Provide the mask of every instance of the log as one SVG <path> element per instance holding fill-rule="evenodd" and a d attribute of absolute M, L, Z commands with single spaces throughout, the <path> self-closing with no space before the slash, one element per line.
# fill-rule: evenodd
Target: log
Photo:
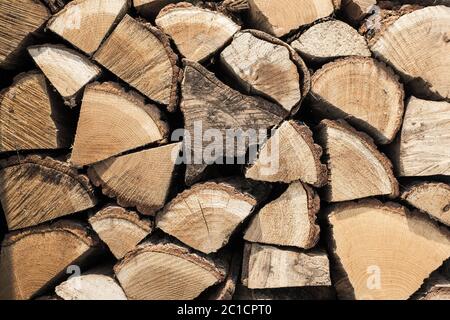
<path fill-rule="evenodd" d="M 177 65 L 177 57 L 170 47 L 168 38 L 158 29 L 148 24 L 144 24 L 137 21 L 127 14 L 112 33 L 105 41 L 95 55 L 94 59 L 120 78 L 138 90 L 143 94 L 154 101 L 161 104 L 166 105 L 169 111 L 174 111 L 177 103 L 177 89 L 180 71 Z"/>
<path fill-rule="evenodd" d="M 389 160 L 385 155 L 378 151 L 372 140 L 366 135 L 355 130 L 344 121 L 337 121 L 323 120 L 318 127 L 318 141 L 323 147 L 329 170 L 328 179 L 328 184 L 325 188 L 325 192 L 324 199 L 329 202 L 335 202 L 344 201 L 368 197 L 378 195 L 387 195 L 394 198 L 398 195 L 399 191 L 398 183 L 393 173 L 392 165 Z"/>
<path fill-rule="evenodd" d="M 449 75 L 450 57 L 448 51 L 450 20 L 450 8 L 443 6 L 431 6 L 402 15 L 394 23 L 392 17 L 382 21 L 382 30 L 369 40 L 369 47 L 374 54 L 397 70 L 407 84 L 413 90 L 414 96 L 428 98 L 450 99 L 450 79 Z"/>
<path fill-rule="evenodd" d="M 392 70 L 374 59 L 366 57 L 349 57 L 325 65 L 312 76 L 311 94 L 313 98 L 313 108 L 318 114 L 328 118 L 335 119 L 343 118 L 357 128 L 370 134 L 378 144 L 388 144 L 394 139 L 401 126 L 404 109 L 404 95 L 403 88 Z"/>
<path fill-rule="evenodd" d="M 133 5 L 140 15 L 148 19 L 149 20 L 156 17 L 161 10 L 162 9 L 167 5 L 181 1 L 179 0 L 133 0 Z"/>
<path fill-rule="evenodd" d="M 216 129 L 222 134 L 222 141 L 212 141 L 207 148 L 215 150 L 215 159 L 211 159 L 210 163 L 224 156 L 231 157 L 244 157 L 248 146 L 255 145 L 246 139 L 245 143 L 236 145 L 228 139 L 223 147 L 223 139 L 227 134 L 227 129 L 231 131 L 241 130 L 242 134 L 264 130 L 281 122 L 284 117 L 288 115 L 286 111 L 278 105 L 258 97 L 244 95 L 230 88 L 220 81 L 210 72 L 199 64 L 185 60 L 184 78 L 181 85 L 182 99 L 180 107 L 184 117 L 185 129 L 192 138 L 196 125 L 200 122 L 203 130 Z M 188 164 L 186 172 L 186 184 L 191 185 L 202 178 L 208 165 L 204 158 L 214 156 L 208 154 L 202 141 L 199 145 L 198 141 L 193 145 L 186 145 L 187 152 L 192 151 L 194 156 L 193 164 Z"/>
<path fill-rule="evenodd" d="M 82 51 L 89 55 L 94 54 L 108 33 L 110 33 L 114 26 L 125 14 L 128 8 L 127 0 L 74 0 L 69 3 L 59 12 L 52 17 L 47 24 L 47 28 Z"/>
<path fill-rule="evenodd" d="M 107 206 L 89 218 L 89 222 L 93 229 L 98 235 L 101 240 L 105 243 L 116 258 L 120 260 L 125 256 L 125 254 L 133 250 L 137 245 L 141 241 L 153 231 L 153 225 L 151 221 L 147 219 L 141 219 L 138 214 L 118 206 Z"/>
<path fill-rule="evenodd" d="M 315 24 L 304 32 L 295 40 L 290 45 L 304 58 L 313 62 L 323 63 L 338 58 L 353 56 L 371 57 L 371 53 L 364 37 L 357 32 L 353 27 L 339 20 L 331 20 Z"/>
<path fill-rule="evenodd" d="M 312 188 L 300 182 L 293 182 L 281 196 L 266 205 L 254 216 L 245 233 L 244 239 L 251 242 L 256 242 L 266 244 L 285 246 L 292 246 L 307 249 L 314 247 L 318 243 L 320 229 L 316 222 L 316 215 L 320 208 L 320 200 L 318 196 Z"/>
<path fill-rule="evenodd" d="M 238 285 L 234 296 L 233 297 L 234 300 L 309 300 L 307 301 L 316 300 L 336 300 L 335 295 L 336 295 L 332 286 L 303 287 L 293 288 L 284 288 L 262 289 L 249 289 L 242 285 Z"/>
<path fill-rule="evenodd" d="M 31 298 L 48 288 L 65 275 L 67 268 L 71 265 L 82 265 L 98 251 L 97 239 L 87 233 L 87 229 L 77 222 L 67 221 L 58 221 L 58 222 L 8 234 L 2 242 L 0 258 L 0 300 L 22 300 Z"/>
<path fill-rule="evenodd" d="M 382 203 L 376 200 L 372 199 L 335 205 L 329 209 L 328 218 L 331 229 L 330 250 L 336 258 L 335 263 L 344 270 L 350 285 L 350 290 L 342 290 L 342 286 L 336 286 L 340 298 L 372 299 L 377 300 L 406 299 L 419 289 L 424 280 L 450 256 L 450 232 L 446 229 L 441 227 L 420 213 L 410 212 L 405 208 L 395 203 Z"/>
<path fill-rule="evenodd" d="M 172 156 L 178 154 L 181 149 L 181 143 L 176 143 L 120 156 L 113 157 L 99 163 L 95 164 L 88 169 L 88 174 L 91 180 L 97 187 L 101 186 L 104 194 L 110 197 L 116 198 L 118 204 L 124 207 L 136 207 L 139 212 L 145 215 L 154 215 L 157 211 L 163 207 L 169 194 L 170 189 L 175 172 L 176 160 Z"/>
<path fill-rule="evenodd" d="M 228 179 L 223 181 L 200 183 L 183 192 L 173 199 L 156 217 L 156 226 L 191 247 L 206 254 L 215 252 L 227 244 L 229 239 L 239 225 L 254 211 L 255 207 L 267 194 L 261 184 L 253 185 L 241 178 L 239 179 Z"/>
<path fill-rule="evenodd" d="M 321 0 L 317 1 L 311 0 L 304 0 L 300 1 L 292 0 L 280 0 L 276 1 L 256 0 L 249 0 L 249 22 L 253 28 L 264 31 L 277 37 L 281 37 L 301 27 L 312 23 L 317 20 L 331 15 L 335 9 L 335 1 L 329 0 Z"/>
<path fill-rule="evenodd" d="M 65 6 L 67 2 L 72 1 L 70 0 L 43 0 L 43 1 L 53 14 L 58 12 Z"/>
<path fill-rule="evenodd" d="M 138 246 L 138 248 L 126 255 L 124 259 L 115 266 L 115 274 L 127 296 L 130 300 L 188 300 L 196 298 L 203 291 L 213 285 L 223 281 L 227 272 L 224 263 L 219 260 L 214 260 L 209 257 L 199 255 L 182 246 L 168 242 L 147 242 Z"/>
<path fill-rule="evenodd" d="M 23 158 L 15 156 L 0 162 L 0 199 L 7 222 L 9 230 L 14 230 L 35 225 L 63 216 L 82 211 L 95 206 L 97 202 L 93 189 L 86 176 L 80 174 L 66 163 L 48 157 L 30 156 Z"/>
<path fill-rule="evenodd" d="M 69 106 L 74 106 L 76 95 L 83 89 L 86 84 L 99 77 L 101 73 L 101 69 L 91 62 L 89 59 L 75 51 L 61 45 L 45 44 L 46 45 L 33 46 L 28 48 L 29 53 L 35 62 L 59 93 L 66 101 Z"/>
<path fill-rule="evenodd" d="M 417 182 L 406 186 L 401 195 L 401 199 L 405 200 L 407 203 L 428 214 L 433 218 L 449 226 L 450 226 L 450 185 L 445 183 L 433 182 Z"/>
<path fill-rule="evenodd" d="M 43 4 L 38 1 L 30 0 L 0 0 L 0 34 L 2 35 L 0 38 L 0 68 L 10 69 L 14 68 L 19 64 L 26 47 L 33 41 L 33 35 L 42 29 L 42 27 L 50 16 L 48 9 Z"/>
<path fill-rule="evenodd" d="M 70 113 L 63 109 L 51 93 L 48 87 L 44 77 L 40 72 L 32 71 L 27 73 L 18 75 L 11 86 L 3 90 L 0 94 L 0 152 L 11 151 L 41 149 L 58 149 L 70 147 L 73 139 L 72 135 L 74 130 Z"/>
<path fill-rule="evenodd" d="M 370 13 L 371 9 L 373 9 L 377 2 L 376 0 L 342 0 L 342 9 L 346 17 L 355 22 L 361 21 L 364 17 Z"/>
<path fill-rule="evenodd" d="M 143 97 L 133 91 L 126 92 L 120 85 L 110 82 L 100 84 L 96 83 L 87 86 L 83 98 L 77 130 L 70 162 L 78 167 L 98 162 L 127 151 L 153 143 L 162 143 L 166 141 L 169 129 L 161 111 L 154 104 L 146 104 Z"/>
<path fill-rule="evenodd" d="M 243 284 L 250 289 L 263 289 L 293 287 L 326 286 L 331 285 L 328 256 L 325 251 L 316 249 L 312 251 L 302 251 L 291 248 L 280 248 L 272 246 L 254 243 L 247 243 L 244 250 L 242 276 L 241 279 Z"/>
<path fill-rule="evenodd" d="M 448 160 L 450 156 L 450 137 L 448 133 L 450 129 L 450 103 L 446 102 L 438 102 L 422 100 L 412 96 L 407 103 L 402 129 L 398 140 L 394 146 L 393 161 L 400 176 L 419 176 L 442 175 L 450 175 L 450 168 Z"/>
<path fill-rule="evenodd" d="M 322 154 L 322 150 L 320 146 L 315 144 L 313 139 L 311 130 L 306 125 L 302 125 L 295 121 L 290 120 L 282 123 L 269 140 L 262 146 L 257 158 L 246 170 L 245 176 L 250 179 L 262 181 L 290 183 L 294 181 L 299 180 L 313 185 L 317 187 L 323 186 L 326 182 L 327 178 L 327 168 L 320 160 Z"/>
<path fill-rule="evenodd" d="M 258 94 L 279 104 L 289 112 L 294 113 L 299 109 L 302 98 L 306 95 L 309 90 L 310 83 L 309 72 L 305 64 L 298 54 L 288 45 L 280 40 L 259 31 L 250 30 L 237 33 L 230 45 L 223 50 L 220 56 L 221 63 L 226 71 L 243 87 L 248 94 Z"/>
<path fill-rule="evenodd" d="M 181 3 L 179 4 L 165 7 L 159 14 L 155 21 L 156 25 L 174 41 L 180 53 L 186 58 L 192 61 L 202 62 L 208 59 L 229 42 L 235 33 L 240 30 L 240 27 L 228 17 L 221 13 L 197 7 L 187 3 Z"/>

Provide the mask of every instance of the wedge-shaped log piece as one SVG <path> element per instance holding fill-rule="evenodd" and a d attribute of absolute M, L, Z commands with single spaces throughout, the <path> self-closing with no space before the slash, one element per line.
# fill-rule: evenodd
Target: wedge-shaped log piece
<path fill-rule="evenodd" d="M 388 18 L 386 27 L 381 32 L 369 41 L 370 48 L 374 54 L 395 68 L 403 77 L 404 81 L 408 83 L 417 97 L 450 98 L 450 57 L 449 53 L 450 7 L 440 6 L 431 6 L 405 14 L 392 23 Z"/>
<path fill-rule="evenodd" d="M 377 4 L 377 0 L 342 0 L 342 9 L 345 15 L 351 19 L 351 20 L 356 22 L 361 20 L 373 10 L 375 5 Z"/>
<path fill-rule="evenodd" d="M 76 222 L 66 221 L 60 221 L 55 223 L 8 234 L 3 241 L 1 248 L 0 261 L 0 300 L 18 300 L 29 299 L 52 285 L 69 271 L 68 267 L 72 265 L 79 266 L 98 251 L 97 240 L 88 234 L 86 228 Z"/>
<path fill-rule="evenodd" d="M 328 179 L 328 184 L 325 188 L 325 200 L 331 202 L 345 201 L 379 195 L 388 195 L 393 197 L 397 196 L 399 192 L 398 183 L 393 173 L 392 166 L 389 160 L 385 155 L 378 151 L 372 140 L 364 134 L 355 130 L 344 121 L 337 121 L 323 120 L 318 127 L 318 140 L 322 145 L 326 157 L 329 170 Z"/>
<path fill-rule="evenodd" d="M 450 233 L 447 229 L 442 228 L 422 214 L 409 212 L 403 207 L 394 203 L 383 203 L 372 199 L 331 206 L 328 217 L 331 228 L 331 249 L 335 256 L 336 268 L 343 270 L 349 286 L 344 290 L 342 285 L 335 286 L 341 298 L 372 299 L 406 299 L 419 289 L 424 280 L 450 256 Z"/>
<path fill-rule="evenodd" d="M 71 145 L 73 138 L 74 125 L 69 112 L 56 102 L 48 87 L 44 76 L 40 73 L 34 71 L 16 76 L 13 84 L 0 93 L 0 152 L 9 151 L 40 149 L 52 149 L 67 148 Z"/>
<path fill-rule="evenodd" d="M 394 160 L 399 176 L 419 176 L 442 175 L 450 175 L 450 168 L 449 164 L 450 152 L 450 103 L 446 102 L 438 102 L 422 100 L 411 97 L 407 105 L 402 128 L 395 150 Z"/>
<path fill-rule="evenodd" d="M 162 118 L 161 112 L 155 105 L 145 104 L 144 98 L 135 92 L 127 92 L 116 83 L 107 82 L 102 84 L 96 83 L 87 86 L 83 98 L 76 136 L 70 161 L 76 166 L 82 166 L 95 163 L 121 153 L 155 142 L 164 142 L 168 134 L 168 125 Z"/>
<path fill-rule="evenodd" d="M 211 56 L 225 45 L 240 28 L 240 27 L 229 18 L 221 13 L 201 8 L 185 3 L 178 4 L 180 5 L 169 6 L 160 12 L 155 22 L 157 26 L 173 39 L 178 49 L 183 56 L 190 60 L 199 62 L 204 60 Z"/>
<path fill-rule="evenodd" d="M 299 182 L 293 182 L 281 196 L 264 206 L 253 218 L 244 235 L 246 241 L 285 246 L 292 246 L 309 249 L 315 246 L 318 242 L 320 229 L 316 222 L 316 215 L 320 208 L 320 200 L 318 196 L 312 188 Z"/>
<path fill-rule="evenodd" d="M 198 184 L 180 194 L 167 205 L 157 216 L 157 227 L 195 249 L 208 254 L 216 251 L 226 245 L 231 235 L 236 229 L 253 211 L 255 207 L 265 194 L 262 190 L 263 186 L 256 184 L 253 191 L 252 184 L 241 178 L 219 182 L 209 182 Z"/>
<path fill-rule="evenodd" d="M 156 243 L 150 242 L 146 242 L 133 251 L 126 255 L 124 259 L 114 267 L 116 276 L 129 299 L 136 300 L 181 300 L 194 299 L 202 292 L 209 287 L 224 280 L 227 271 L 224 263 L 219 260 L 215 261 L 208 257 L 199 255 L 184 247 L 175 244 L 162 242 Z"/>
<path fill-rule="evenodd" d="M 158 29 L 148 24 L 144 24 L 137 21 L 128 15 L 126 15 L 113 32 L 102 45 L 95 55 L 95 60 L 129 84 L 151 99 L 157 102 L 167 106 L 171 112 L 175 109 L 177 101 L 177 89 L 180 71 L 176 64 L 177 62 L 177 57 L 170 47 L 168 38 Z"/>
<path fill-rule="evenodd" d="M 380 144 L 386 144 L 391 142 L 400 128 L 404 109 L 404 95 L 403 88 L 392 70 L 374 59 L 363 57 L 351 57 L 327 64 L 313 75 L 311 91 L 313 99 L 313 109 L 322 116 L 333 119 L 345 119 L 355 127 L 368 133 Z"/>
<path fill-rule="evenodd" d="M 88 54 L 91 55 L 97 50 L 105 37 L 112 29 L 114 24 L 122 18 L 128 9 L 127 0 L 74 0 L 69 3 L 58 13 L 53 16 L 48 23 L 47 28 L 69 42 L 76 47 Z"/>
<path fill-rule="evenodd" d="M 124 207 L 137 207 L 137 210 L 143 214 L 150 215 L 154 215 L 156 211 L 163 207 L 170 190 L 172 179 L 174 175 L 175 167 L 177 160 L 176 156 L 181 151 L 181 143 L 176 143 L 133 153 L 126 155 L 114 157 L 96 164 L 89 168 L 88 173 L 90 178 L 96 186 L 101 186 L 104 194 L 110 197 L 117 198 L 118 204 Z"/>
<path fill-rule="evenodd" d="M 118 206 L 107 206 L 89 218 L 89 222 L 102 241 L 105 243 L 117 259 L 120 259 L 124 257 L 126 253 L 134 249 L 138 243 L 151 233 L 153 226 L 151 221 L 147 219 L 141 219 L 138 214 Z"/>
<path fill-rule="evenodd" d="M 316 24 L 308 29 L 296 40 L 290 44 L 303 58 L 317 62 L 322 62 L 341 57 L 354 56 L 365 56 L 370 57 L 371 53 L 364 37 L 357 32 L 353 27 L 339 20 L 332 20 Z"/>
<path fill-rule="evenodd" d="M 317 249 L 313 251 L 301 251 L 297 249 L 287 248 L 282 248 L 254 243 L 246 243 L 244 251 L 242 275 L 241 278 L 243 284 L 250 289 L 262 289 L 275 288 L 296 287 L 327 286 L 331 285 L 329 266 L 329 261 L 325 251 Z"/>
<path fill-rule="evenodd" d="M 246 178 L 262 181 L 289 183 L 298 180 L 317 186 L 321 186 L 325 184 L 327 179 L 327 170 L 325 165 L 320 162 L 320 158 L 322 154 L 322 148 L 314 143 L 311 130 L 306 125 L 302 125 L 293 120 L 289 120 L 282 123 L 272 136 L 262 147 L 257 158 L 251 166 L 246 170 Z"/>
<path fill-rule="evenodd" d="M 15 156 L 0 163 L 0 198 L 9 229 L 13 230 L 35 225 L 58 217 L 85 210 L 94 206 L 97 202 L 90 184 L 86 176 L 80 174 L 66 163 L 49 158 L 42 158 L 38 156 L 29 156 L 25 158 L 20 158 Z"/>
<path fill-rule="evenodd" d="M 149 19 L 155 18 L 161 10 L 163 8 L 167 5 L 173 3 L 179 2 L 181 0 L 133 0 L 133 5 L 140 15 Z"/>

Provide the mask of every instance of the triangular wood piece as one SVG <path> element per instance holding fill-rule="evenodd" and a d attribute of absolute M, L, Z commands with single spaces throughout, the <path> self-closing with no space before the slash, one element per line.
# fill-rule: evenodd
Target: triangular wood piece
<path fill-rule="evenodd" d="M 114 24 L 124 16 L 128 8 L 128 0 L 74 0 L 69 3 L 58 13 L 54 15 L 47 24 L 47 28 L 69 42 L 76 47 L 90 55 L 96 51 L 105 37 L 112 29 Z"/>
<path fill-rule="evenodd" d="M 118 204 L 124 207 L 137 207 L 137 210 L 143 214 L 149 215 L 153 215 L 164 206 L 170 190 L 172 180 L 175 173 L 175 168 L 177 160 L 177 156 L 181 149 L 181 143 L 176 143 L 133 153 L 126 155 L 114 157 L 94 165 L 88 169 L 88 173 L 90 178 L 96 186 L 101 186 L 104 194 L 111 197 L 117 198 Z"/>
<path fill-rule="evenodd" d="M 76 136 L 71 157 L 71 163 L 78 167 L 94 163 L 124 152 L 155 142 L 164 142 L 168 134 L 168 125 L 162 118 L 162 112 L 154 105 L 145 103 L 144 98 L 135 92 L 127 92 L 116 83 L 107 82 L 102 84 L 96 83 L 87 86 L 83 98 Z"/>
<path fill-rule="evenodd" d="M 94 230 L 99 236 L 102 241 L 105 242 L 108 247 L 117 259 L 123 258 L 126 253 L 134 249 L 138 243 L 151 233 L 153 226 L 151 221 L 147 219 L 141 219 L 138 214 L 118 206 L 107 206 L 98 212 L 93 216 L 89 218 L 89 222 Z"/>
<path fill-rule="evenodd" d="M 310 249 L 316 245 L 319 239 L 320 228 L 316 223 L 316 215 L 320 208 L 320 199 L 312 188 L 299 182 L 293 182 L 281 196 L 264 206 L 253 218 L 244 235 L 244 239 L 248 241 L 283 246 L 293 246 L 306 249 Z"/>
<path fill-rule="evenodd" d="M 72 265 L 81 266 L 92 255 L 98 250 L 97 241 L 88 234 L 85 227 L 76 222 L 66 221 L 60 221 L 56 223 L 9 234 L 4 239 L 1 247 L 0 262 L 0 299 L 5 300 L 30 299 L 41 291 L 49 287 L 64 275 L 68 275 L 67 268 Z"/>
<path fill-rule="evenodd" d="M 331 207 L 328 217 L 331 227 L 331 241 L 333 245 L 331 249 L 335 256 L 336 268 L 342 272 L 346 279 L 340 283 L 336 283 L 336 287 L 341 298 L 372 299 L 406 299 L 419 289 L 424 280 L 450 256 L 450 232 L 446 229 L 440 227 L 422 214 L 409 212 L 403 207 L 394 203 L 382 203 L 376 200 L 364 200 L 364 201 L 339 204 Z"/>
<path fill-rule="evenodd" d="M 29 156 L 25 158 L 14 157 L 0 163 L 0 198 L 9 229 L 13 230 L 31 226 L 66 215 L 85 210 L 94 206 L 97 202 L 93 189 L 86 176 L 80 174 L 66 163 L 49 158 L 43 158 L 36 156 Z"/>
<path fill-rule="evenodd" d="M 326 157 L 329 170 L 328 179 L 328 184 L 325 191 L 325 200 L 331 202 L 345 201 L 378 195 L 388 195 L 394 197 L 399 194 L 398 183 L 393 173 L 392 165 L 387 157 L 377 150 L 376 146 L 370 138 L 362 133 L 355 130 L 344 121 L 337 121 L 323 120 L 318 127 L 318 140 L 322 145 Z"/>
<path fill-rule="evenodd" d="M 372 58 L 364 57 L 348 57 L 325 65 L 315 73 L 312 78 L 311 93 L 314 100 L 313 109 L 322 116 L 333 119 L 344 119 L 357 128 L 366 132 L 372 136 L 377 143 L 384 144 L 390 143 L 395 137 L 401 125 L 404 108 L 404 96 L 403 87 L 396 76 L 390 68 Z"/>
<path fill-rule="evenodd" d="M 240 28 L 234 21 L 221 13 L 201 8 L 185 3 L 181 3 L 177 5 L 168 6 L 161 11 L 155 21 L 156 25 L 172 38 L 178 49 L 183 56 L 192 61 L 203 61 L 211 56 L 225 45 Z"/>

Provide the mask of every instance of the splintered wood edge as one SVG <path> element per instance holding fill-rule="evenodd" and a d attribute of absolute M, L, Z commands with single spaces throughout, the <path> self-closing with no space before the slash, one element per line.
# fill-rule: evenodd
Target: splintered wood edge
<path fill-rule="evenodd" d="M 313 227 L 310 230 L 308 236 L 308 242 L 312 239 L 316 238 L 315 243 L 311 247 L 315 247 L 320 239 L 320 227 L 317 222 L 317 215 L 320 210 L 320 197 L 314 189 L 305 183 L 301 183 L 306 192 L 307 196 L 308 216 L 310 223 Z"/>
<path fill-rule="evenodd" d="M 421 192 L 422 190 L 426 189 L 431 186 L 446 189 L 450 191 L 450 185 L 447 184 L 442 182 L 432 181 L 417 181 L 409 184 L 405 186 L 403 191 L 400 196 L 403 200 L 405 200 L 412 194 L 417 192 Z"/>
<path fill-rule="evenodd" d="M 110 219 L 117 219 L 127 221 L 135 225 L 140 228 L 146 232 L 150 232 L 153 228 L 153 223 L 149 220 L 144 218 L 140 218 L 140 217 L 136 212 L 117 206 L 110 205 L 102 209 L 88 219 L 91 224 L 97 222 L 99 222 Z"/>
<path fill-rule="evenodd" d="M 33 77 L 37 77 L 37 79 L 42 86 L 49 100 L 51 106 L 54 104 L 54 100 L 52 96 L 44 74 L 39 70 L 30 70 L 32 71 L 23 72 L 16 75 L 13 79 L 13 83 L 9 86 L 0 90 L 0 106 L 1 106 L 3 98 L 7 95 L 9 91 L 15 89 L 13 88 L 20 86 L 24 82 L 29 79 Z"/>

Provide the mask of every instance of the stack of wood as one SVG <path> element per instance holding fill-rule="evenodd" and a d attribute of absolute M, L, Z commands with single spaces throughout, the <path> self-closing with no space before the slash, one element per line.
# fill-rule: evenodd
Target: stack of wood
<path fill-rule="evenodd" d="M 181 2 L 173 0 L 0 0 L 0 188 L 2 237 L 0 256 L 0 299 L 418 299 L 450 299 L 450 171 L 450 8 L 447 1 L 409 1 L 415 4 L 369 0 L 238 0 Z M 224 139 L 231 129 L 250 134 L 242 139 Z M 249 132 L 259 134 L 256 142 Z"/>

